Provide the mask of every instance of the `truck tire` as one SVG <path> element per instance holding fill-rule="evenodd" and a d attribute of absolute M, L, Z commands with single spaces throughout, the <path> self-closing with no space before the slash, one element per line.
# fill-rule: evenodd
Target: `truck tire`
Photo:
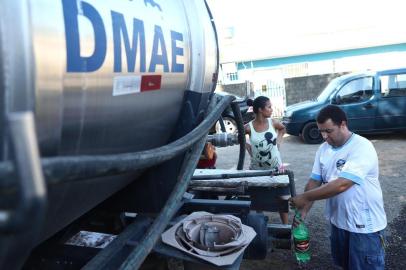
<path fill-rule="evenodd" d="M 244 253 L 244 258 L 252 260 L 262 260 L 266 257 L 268 250 L 268 230 L 267 226 L 268 222 L 268 217 L 261 213 L 249 213 L 247 217 L 247 225 L 253 228 L 257 234 L 247 248 Z"/>
<path fill-rule="evenodd" d="M 312 144 L 318 144 L 322 142 L 324 140 L 323 139 L 319 131 L 316 123 L 314 122 L 308 122 L 304 127 L 302 131 L 302 139 L 303 139 L 305 143 Z"/>
<path fill-rule="evenodd" d="M 223 121 L 226 129 L 226 133 L 235 134 L 237 133 L 237 125 L 234 119 L 230 117 L 223 117 Z M 216 133 L 221 133 L 221 127 L 219 121 L 221 120 L 217 121 L 215 127 Z"/>

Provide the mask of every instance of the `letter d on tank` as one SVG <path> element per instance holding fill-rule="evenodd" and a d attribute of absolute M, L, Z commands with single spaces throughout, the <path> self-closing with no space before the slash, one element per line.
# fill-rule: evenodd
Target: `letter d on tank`
<path fill-rule="evenodd" d="M 77 5 L 78 1 L 74 0 L 62 0 L 63 8 L 65 29 L 67 57 L 67 72 L 88 72 L 95 71 L 101 67 L 104 61 L 106 54 L 106 49 L 107 43 L 105 30 L 102 18 L 94 7 L 83 1 L 79 2 L 82 8 L 83 14 L 79 14 Z M 79 15 L 86 17 L 91 23 L 94 31 L 95 43 L 93 54 L 88 57 L 82 57 L 80 54 L 80 41 L 78 19 Z"/>

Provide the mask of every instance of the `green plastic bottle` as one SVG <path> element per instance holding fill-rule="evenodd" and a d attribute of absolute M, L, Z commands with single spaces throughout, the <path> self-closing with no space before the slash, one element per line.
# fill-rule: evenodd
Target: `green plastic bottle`
<path fill-rule="evenodd" d="M 309 231 L 301 217 L 301 214 L 295 208 L 295 219 L 299 221 L 300 221 L 300 223 L 297 227 L 293 228 L 292 229 L 292 233 L 294 248 L 294 254 L 297 261 L 299 265 L 303 265 L 307 264 L 310 260 L 311 256 L 310 249 L 310 242 Z"/>

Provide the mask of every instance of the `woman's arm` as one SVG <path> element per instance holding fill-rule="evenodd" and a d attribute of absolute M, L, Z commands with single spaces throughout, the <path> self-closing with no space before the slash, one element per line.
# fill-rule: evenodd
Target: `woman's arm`
<path fill-rule="evenodd" d="M 245 135 L 246 141 L 245 147 L 250 156 L 252 157 L 252 152 L 251 145 L 249 141 L 250 133 L 250 128 L 249 123 L 245 125 L 244 128 L 246 136 Z"/>
<path fill-rule="evenodd" d="M 284 134 L 286 133 L 286 129 L 284 125 L 279 121 L 275 119 L 272 119 L 273 126 L 275 129 L 277 133 L 277 144 L 279 149 L 281 142 L 282 144 Z"/>
<path fill-rule="evenodd" d="M 249 123 L 248 123 L 244 125 L 245 134 L 248 135 L 250 135 L 250 128 Z"/>

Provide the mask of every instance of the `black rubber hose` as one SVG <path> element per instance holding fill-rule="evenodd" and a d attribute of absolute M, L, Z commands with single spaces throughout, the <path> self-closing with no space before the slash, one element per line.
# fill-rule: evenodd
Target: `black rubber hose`
<path fill-rule="evenodd" d="M 194 172 L 195 168 L 204 146 L 206 140 L 206 136 L 203 136 L 187 154 L 184 160 L 178 181 L 166 203 L 159 215 L 154 221 L 150 228 L 138 245 L 135 248 L 124 262 L 119 269 L 138 269 L 141 265 L 146 257 L 154 247 L 156 242 L 170 221 L 179 209 L 182 203 L 183 196 L 187 189 L 190 180 Z"/>
<path fill-rule="evenodd" d="M 120 267 L 120 269 L 138 269 L 141 265 L 146 257 L 151 251 L 155 245 L 158 239 L 182 204 L 182 200 L 183 196 L 187 190 L 187 188 L 194 172 L 198 161 L 205 144 L 207 135 L 209 130 L 207 129 L 206 133 L 201 135 L 198 140 L 186 154 L 183 160 L 183 162 L 178 179 L 168 199 L 160 213 L 144 236 L 140 242 L 130 254 Z M 209 111 L 210 111 L 216 99 L 212 99 L 209 105 Z"/>
<path fill-rule="evenodd" d="M 221 115 L 218 121 L 220 125 L 221 131 L 225 133 L 226 131 L 226 130 L 223 118 L 222 117 Z"/>
<path fill-rule="evenodd" d="M 237 167 L 237 170 L 242 170 L 244 166 L 246 141 L 245 138 L 245 133 L 243 121 L 240 109 L 239 104 L 235 102 L 232 102 L 231 105 L 232 110 L 236 121 L 238 133 L 238 139 L 240 147 L 239 156 Z"/>
<path fill-rule="evenodd" d="M 103 176 L 114 175 L 130 172 L 140 169 L 150 167 L 159 164 L 172 158 L 184 152 L 197 142 L 202 135 L 207 133 L 220 116 L 223 111 L 230 103 L 235 98 L 231 96 L 224 96 L 217 104 L 214 109 L 210 111 L 209 115 L 194 129 L 186 135 L 175 141 L 164 146 L 140 152 L 109 155 L 74 156 L 47 158 L 41 159 L 41 163 L 44 175 L 48 184 L 54 184 L 64 182 L 74 181 Z M 10 161 L 0 163 L 0 189 L 13 187 L 15 183 L 13 175 L 14 167 Z"/>

